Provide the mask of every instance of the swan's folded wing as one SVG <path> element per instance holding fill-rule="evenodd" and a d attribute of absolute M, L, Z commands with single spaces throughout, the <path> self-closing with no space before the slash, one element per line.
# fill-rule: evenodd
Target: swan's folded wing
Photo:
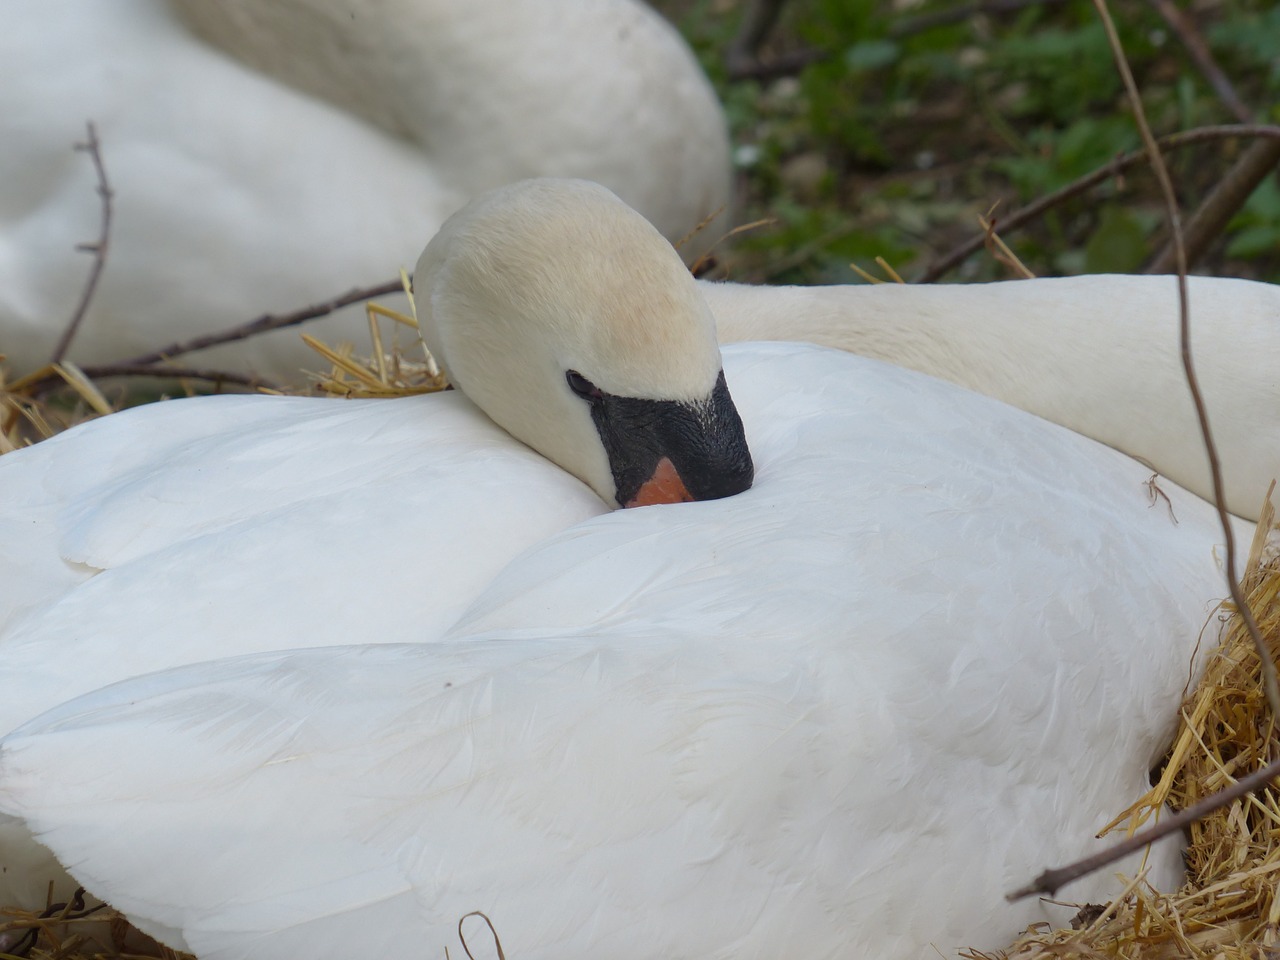
<path fill-rule="evenodd" d="M 366 951 L 394 957 L 437 951 L 450 942 L 458 918 L 474 908 L 490 913 L 512 952 L 612 946 L 619 955 L 633 954 L 640 934 L 658 954 L 671 953 L 691 934 L 707 949 L 765 925 L 823 922 L 797 895 L 804 878 L 757 846 L 762 817 L 785 813 L 785 804 L 760 804 L 760 788 L 775 797 L 810 793 L 814 741 L 837 736 L 820 730 L 810 681 L 782 664 L 747 693 L 721 678 L 726 668 L 721 650 L 683 650 L 658 637 L 636 652 L 613 650 L 587 640 L 334 648 L 200 665 L 119 685 L 59 708 L 5 742 L 0 765 L 3 807 L 22 816 L 82 881 L 151 931 L 208 959 L 226 957 L 343 957 Z M 708 909 L 724 926 L 696 933 Z M 775 899 L 799 904 L 791 913 L 764 910 Z M 784 817 L 774 827 L 783 836 L 794 829 Z"/>
<path fill-rule="evenodd" d="M 40 462 L 43 492 L 61 508 L 56 518 L 58 548 L 67 561 L 107 570 L 179 543 L 304 508 L 308 500 L 358 495 L 370 488 L 401 507 L 408 523 L 438 499 L 465 514 L 467 491 L 486 466 L 494 476 L 493 486 L 502 486 L 504 470 L 524 468 L 520 479 L 535 485 L 530 496 L 549 512 L 560 499 L 582 504 L 573 491 L 582 485 L 567 477 L 557 487 L 536 472 L 556 477 L 562 473 L 499 429 L 459 393 L 385 401 L 322 401 L 311 398 L 220 396 L 141 406 L 86 425 L 19 455 Z M 517 531 L 525 514 L 489 499 L 482 500 L 496 519 L 470 514 L 468 522 Z M 324 529 L 359 523 L 359 512 L 353 509 L 316 525 Z M 464 482 L 448 482 L 455 471 L 470 467 L 478 474 Z M 294 519 L 299 528 L 315 518 Z M 339 547 L 338 536 L 331 533 L 327 541 Z M 429 518 L 443 524 L 446 516 Z"/>
<path fill-rule="evenodd" d="M 389 403 L 226 397 L 156 404 L 110 417 L 0 461 L 0 487 L 13 494 L 0 505 L 0 654 L 12 676 L 22 676 L 22 689 L 0 699 L 0 730 L 7 730 L 64 699 L 128 676 L 237 653 L 377 640 L 389 642 L 437 638 L 506 563 L 533 543 L 606 509 L 589 489 L 499 430 L 460 395 L 441 395 Z"/>

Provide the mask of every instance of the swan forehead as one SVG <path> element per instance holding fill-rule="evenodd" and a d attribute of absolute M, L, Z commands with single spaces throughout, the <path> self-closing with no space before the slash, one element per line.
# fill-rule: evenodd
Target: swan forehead
<path fill-rule="evenodd" d="M 509 341 L 525 343 L 531 361 L 539 352 L 562 370 L 574 369 L 607 392 L 619 395 L 686 401 L 704 400 L 714 388 L 721 366 L 713 318 L 694 281 L 670 244 L 644 219 L 602 187 L 580 181 L 534 181 L 501 190 L 470 217 L 452 278 L 489 301 L 483 311 L 490 317 L 504 317 Z"/>
<path fill-rule="evenodd" d="M 691 402 L 705 400 L 714 389 L 722 364 L 714 331 L 714 319 L 682 263 L 673 277 L 664 263 L 646 262 L 629 250 L 614 264 L 596 262 L 586 265 L 587 275 L 579 275 L 581 293 L 563 307 L 567 335 L 561 354 L 564 367 L 578 371 L 606 392 L 616 395 Z"/>

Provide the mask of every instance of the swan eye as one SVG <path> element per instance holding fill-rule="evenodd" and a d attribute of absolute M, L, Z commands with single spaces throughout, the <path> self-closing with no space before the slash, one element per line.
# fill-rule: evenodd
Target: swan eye
<path fill-rule="evenodd" d="M 568 370 L 566 374 L 566 380 L 571 390 L 580 397 L 589 401 L 596 402 L 604 399 L 604 392 L 597 387 L 590 381 L 574 370 Z"/>

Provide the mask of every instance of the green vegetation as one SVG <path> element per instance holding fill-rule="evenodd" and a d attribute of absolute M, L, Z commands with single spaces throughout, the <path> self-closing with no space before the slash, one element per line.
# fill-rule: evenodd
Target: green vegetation
<path fill-rule="evenodd" d="M 957 1 L 790 0 L 760 55 L 764 64 L 803 50 L 823 55 L 801 70 L 770 79 L 729 79 L 724 54 L 738 29 L 745 0 L 667 0 L 658 4 L 694 43 L 728 110 L 744 199 L 738 220 L 772 217 L 777 223 L 738 239 L 730 268 L 734 278 L 775 282 L 855 281 L 849 262 L 874 269 L 873 258 L 881 255 L 909 280 L 936 257 L 978 232 L 977 217 L 993 209 L 996 218 L 1072 180 L 1141 145 L 1101 24 L 1090 0 L 1043 0 L 941 23 Z M 1154 180 L 1145 164 L 1053 209 L 1026 228 L 1002 236 L 1031 270 L 1041 275 L 1136 270 L 1164 243 L 1164 220 Z M 1186 52 L 1186 44 L 1147 1 L 1127 0 L 1111 8 L 1157 136 L 1204 125 L 1239 122 Z M 1192 5 L 1176 0 L 1257 122 L 1280 123 L 1280 7 L 1271 0 L 1211 0 Z M 1280 188 L 1273 173 L 1194 268 L 1204 272 L 1280 281 Z M 1166 154 L 1185 214 L 1192 210 L 1250 143 L 1227 139 Z M 988 279 L 1010 275 L 1007 267 L 979 251 L 947 278 Z"/>

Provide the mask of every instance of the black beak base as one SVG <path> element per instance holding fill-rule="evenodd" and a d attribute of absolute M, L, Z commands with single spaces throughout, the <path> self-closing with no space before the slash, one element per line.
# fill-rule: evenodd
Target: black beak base
<path fill-rule="evenodd" d="M 708 399 L 694 403 L 613 396 L 605 393 L 591 400 L 591 414 L 610 462 L 619 505 L 629 505 L 665 458 L 674 467 L 692 500 L 707 500 L 728 497 L 751 488 L 754 477 L 754 467 L 740 417 L 730 395 L 722 370 Z"/>

